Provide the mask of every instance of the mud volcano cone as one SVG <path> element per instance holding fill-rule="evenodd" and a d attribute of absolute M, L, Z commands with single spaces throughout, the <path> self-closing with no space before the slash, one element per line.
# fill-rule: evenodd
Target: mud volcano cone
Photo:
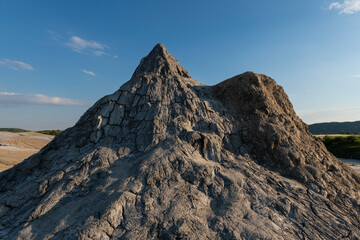
<path fill-rule="evenodd" d="M 307 127 L 296 114 L 284 90 L 270 77 L 250 72 L 245 73 L 224 81 L 215 86 L 206 86 L 192 79 L 190 75 L 162 45 L 158 44 L 141 62 L 130 80 L 114 93 L 102 98 L 83 115 L 74 127 L 67 129 L 39 152 L 13 168 L 0 174 L 0 239 L 287 239 L 360 239 L 360 233 L 360 176 L 328 152 L 322 143 L 312 137 Z"/>

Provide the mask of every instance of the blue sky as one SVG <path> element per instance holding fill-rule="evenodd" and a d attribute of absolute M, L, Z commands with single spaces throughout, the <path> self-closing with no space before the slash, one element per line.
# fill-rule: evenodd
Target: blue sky
<path fill-rule="evenodd" d="M 360 0 L 306 0 L 300 1 L 278 0 L 254 0 L 250 1 L 232 0 L 217 1 L 213 0 L 182 1 L 148 0 L 126 1 L 116 0 L 38 1 L 0 0 L 0 114 L 0 127 L 16 127 L 35 130 L 44 129 L 62 129 L 73 126 L 78 118 L 99 98 L 115 91 L 129 79 L 141 59 L 159 42 L 163 43 L 195 79 L 205 84 L 212 85 L 238 74 L 249 71 L 266 74 L 273 78 L 285 89 L 299 116 L 307 123 L 331 121 L 349 121 L 360 120 L 360 99 L 358 94 L 360 87 Z"/>

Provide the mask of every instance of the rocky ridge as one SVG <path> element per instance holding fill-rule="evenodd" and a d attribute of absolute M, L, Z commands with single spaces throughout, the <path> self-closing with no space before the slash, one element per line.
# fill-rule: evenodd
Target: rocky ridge
<path fill-rule="evenodd" d="M 38 153 L 11 169 L 0 174 L 0 238 L 17 239 L 236 239 L 360 239 L 360 176 L 328 152 L 322 143 L 311 136 L 306 125 L 297 117 L 285 92 L 273 79 L 264 75 L 248 72 L 224 81 L 214 86 L 206 86 L 191 78 L 189 74 L 162 45 L 158 44 L 141 62 L 130 80 L 114 93 L 102 98 L 83 115 L 74 127 L 68 129 L 58 136 Z"/>

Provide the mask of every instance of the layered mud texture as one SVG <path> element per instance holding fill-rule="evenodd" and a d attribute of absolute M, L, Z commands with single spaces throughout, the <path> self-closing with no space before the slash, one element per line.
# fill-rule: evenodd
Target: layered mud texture
<path fill-rule="evenodd" d="M 38 153 L 12 168 L 0 174 L 0 239 L 287 239 L 360 239 L 360 176 L 326 150 L 323 144 L 312 137 L 307 127 L 296 114 L 284 90 L 272 79 L 264 75 L 248 72 L 224 81 L 215 86 L 206 86 L 191 78 L 189 74 L 162 45 L 158 44 L 141 62 L 130 80 L 114 93 L 102 98 L 83 115 L 74 127 L 68 129 L 58 136 Z"/>

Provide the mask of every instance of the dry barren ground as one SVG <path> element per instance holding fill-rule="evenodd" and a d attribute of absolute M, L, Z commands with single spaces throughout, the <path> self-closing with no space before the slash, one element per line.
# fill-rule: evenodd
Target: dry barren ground
<path fill-rule="evenodd" d="M 30 156 L 36 153 L 49 142 L 53 139 L 53 136 L 46 135 L 38 133 L 32 132 L 17 133 L 5 132 L 0 132 L 0 172 L 10 168 L 15 165 L 19 163 Z"/>
<path fill-rule="evenodd" d="M 352 159 L 346 159 L 340 158 L 340 159 L 351 167 L 356 171 L 359 173 L 360 173 L 360 160 Z"/>

